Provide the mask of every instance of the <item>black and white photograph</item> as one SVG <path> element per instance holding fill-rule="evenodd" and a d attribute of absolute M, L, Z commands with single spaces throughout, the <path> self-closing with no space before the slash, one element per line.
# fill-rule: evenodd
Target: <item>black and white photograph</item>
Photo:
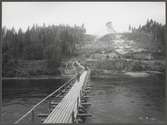
<path fill-rule="evenodd" d="M 41 124 L 72 123 L 76 124 L 103 123 L 115 124 L 113 123 L 125 124 L 129 123 L 150 124 L 160 124 L 166 123 L 165 85 L 166 49 L 165 37 L 166 23 L 166 2 L 108 2 L 90 2 L 86 1 L 74 2 L 75 1 L 67 2 L 48 2 L 2 2 L 2 25 L 1 29 L 2 43 L 2 95 L 1 122 L 5 124 L 32 124 L 34 123 Z"/>

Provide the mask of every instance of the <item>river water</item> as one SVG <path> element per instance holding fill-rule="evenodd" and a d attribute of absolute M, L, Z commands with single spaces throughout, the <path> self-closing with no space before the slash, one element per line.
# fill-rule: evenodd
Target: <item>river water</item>
<path fill-rule="evenodd" d="M 18 119 L 25 113 L 34 105 L 44 98 L 45 97 L 54 91 L 64 83 L 64 81 L 68 81 L 67 80 L 57 79 L 36 79 L 34 80 L 3 80 L 2 83 L 2 96 L 3 100 L 2 113 L 2 123 L 13 123 Z M 38 113 L 43 113 L 44 108 L 45 109 L 48 109 L 48 105 L 49 104 L 45 103 L 41 105 L 38 110 Z M 24 123 L 29 122 L 26 118 L 22 123 Z M 47 112 L 47 111 L 48 110 L 44 111 Z"/>
<path fill-rule="evenodd" d="M 147 75 L 142 77 L 133 77 L 128 75 L 122 74 L 114 74 L 116 75 L 111 75 L 109 79 L 100 78 L 96 78 L 92 79 L 90 83 L 93 86 L 89 95 L 90 95 L 89 103 L 93 104 L 90 106 L 88 111 L 93 115 L 92 117 L 87 119 L 86 122 L 89 123 L 163 123 L 165 119 L 165 80 L 164 76 L 160 75 L 153 74 L 148 76 Z"/>
<path fill-rule="evenodd" d="M 123 74 L 113 74 L 108 78 L 97 78 L 91 79 L 90 84 L 93 86 L 89 94 L 91 96 L 88 102 L 92 104 L 88 110 L 93 116 L 87 119 L 85 123 L 129 123 L 133 122 L 141 123 L 139 122 L 146 123 L 159 123 L 164 122 L 165 112 L 165 80 L 164 76 L 154 74 L 148 76 L 138 77 L 134 77 Z M 13 123 L 32 107 L 36 103 L 59 87 L 64 81 L 59 79 L 58 80 L 52 79 L 47 80 L 3 80 L 3 98 L 2 117 L 3 123 Z M 39 111 L 40 112 L 49 107 L 46 103 Z"/>

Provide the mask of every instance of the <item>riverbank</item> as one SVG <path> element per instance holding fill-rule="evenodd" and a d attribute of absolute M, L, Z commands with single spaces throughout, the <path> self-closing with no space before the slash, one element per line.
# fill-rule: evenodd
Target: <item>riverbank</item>
<path fill-rule="evenodd" d="M 151 71 L 152 70 L 148 71 L 119 71 L 109 70 L 105 70 L 97 69 L 99 70 L 95 69 L 97 70 L 92 70 L 91 73 L 91 78 L 104 78 L 109 79 L 115 76 L 122 75 L 125 77 L 127 76 L 127 77 L 131 76 L 132 77 L 144 77 L 152 75 L 157 75 L 163 77 L 165 77 L 165 72 Z"/>
<path fill-rule="evenodd" d="M 66 75 L 62 76 L 45 76 L 31 77 L 2 77 L 2 80 L 38 80 L 51 79 L 67 79 L 73 77 L 73 75 Z"/>
<path fill-rule="evenodd" d="M 6 68 L 8 70 L 3 70 L 3 71 L 2 75 L 3 79 L 46 79 L 53 78 L 66 77 L 70 77 L 74 74 L 72 73 L 65 73 L 64 71 L 66 67 L 66 65 L 69 61 L 71 59 L 64 59 L 59 66 L 50 68 L 48 66 L 47 60 L 19 60 L 17 63 L 17 65 L 8 67 L 8 69 Z"/>

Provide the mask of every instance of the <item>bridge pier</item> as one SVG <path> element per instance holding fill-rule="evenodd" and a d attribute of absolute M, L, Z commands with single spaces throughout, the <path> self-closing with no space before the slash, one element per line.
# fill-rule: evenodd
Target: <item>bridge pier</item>
<path fill-rule="evenodd" d="M 31 120 L 33 123 L 35 119 L 35 111 L 33 109 L 31 115 L 32 113 L 31 117 L 32 115 Z"/>

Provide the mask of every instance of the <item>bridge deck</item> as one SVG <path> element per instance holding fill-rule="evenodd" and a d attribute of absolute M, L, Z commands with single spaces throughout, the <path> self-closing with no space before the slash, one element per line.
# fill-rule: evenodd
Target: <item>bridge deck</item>
<path fill-rule="evenodd" d="M 74 110 L 74 114 L 76 117 L 77 113 L 77 102 L 78 96 L 80 99 L 80 92 L 84 83 L 86 76 L 88 72 L 89 71 L 85 71 L 81 74 L 80 79 L 80 80 L 75 82 L 74 84 L 70 90 L 67 94 L 62 100 L 52 111 L 49 115 L 44 121 L 43 123 L 72 123 L 72 113 Z"/>

